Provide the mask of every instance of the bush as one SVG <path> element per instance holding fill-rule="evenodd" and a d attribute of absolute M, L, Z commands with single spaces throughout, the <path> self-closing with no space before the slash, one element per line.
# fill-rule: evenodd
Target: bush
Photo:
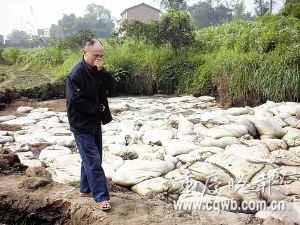
<path fill-rule="evenodd" d="M 247 104 L 254 105 L 267 100 L 282 101 L 286 100 L 297 101 L 300 99 L 300 91 L 298 83 L 300 80 L 299 67 L 300 55 L 299 51 L 300 29 L 300 24 L 298 19 L 285 17 L 280 15 L 273 16 L 271 15 L 258 18 L 257 21 L 250 22 L 248 21 L 238 21 L 216 27 L 211 27 L 197 31 L 195 48 L 204 53 L 204 63 L 198 67 L 198 74 L 194 79 L 192 89 L 196 92 L 201 92 L 207 84 L 212 85 L 213 89 L 217 89 L 220 99 L 225 103 L 236 105 L 243 105 Z"/>
<path fill-rule="evenodd" d="M 70 35 L 63 38 L 59 38 L 52 42 L 52 46 L 60 50 L 60 49 L 69 50 L 76 52 L 81 48 L 82 49 L 86 42 L 91 39 L 95 38 L 96 31 L 92 30 L 81 30 L 80 32 L 73 34 Z"/>
<path fill-rule="evenodd" d="M 284 8 L 282 13 L 284 14 L 282 15 L 295 17 L 299 19 L 300 19 L 300 2 L 297 0 L 289 0 L 287 4 Z"/>
<path fill-rule="evenodd" d="M 17 61 L 18 57 L 20 57 L 21 50 L 18 48 L 8 48 L 7 50 L 6 48 L 3 54 L 4 59 L 9 63 L 11 64 L 15 64 Z"/>

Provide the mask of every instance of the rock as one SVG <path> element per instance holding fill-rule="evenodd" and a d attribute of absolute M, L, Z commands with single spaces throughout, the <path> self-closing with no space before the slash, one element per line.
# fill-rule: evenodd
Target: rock
<path fill-rule="evenodd" d="M 214 154 L 223 152 L 224 150 L 224 149 L 217 147 L 199 147 L 201 148 L 192 151 L 187 154 L 185 154 L 177 155 L 176 158 L 180 160 L 180 161 L 184 163 L 188 163 L 192 164 L 194 162 L 199 161 L 203 161 Z"/>
<path fill-rule="evenodd" d="M 297 111 L 300 106 L 300 104 L 298 103 L 290 102 L 290 103 L 288 102 L 283 104 L 282 104 L 278 107 L 278 111 L 281 113 L 286 113 L 291 115 L 294 116 L 296 115 Z"/>
<path fill-rule="evenodd" d="M 300 157 L 295 153 L 291 151 L 283 150 L 276 150 L 271 153 L 271 155 L 273 162 L 277 163 L 277 164 L 281 165 L 281 164 L 289 166 L 300 166 Z"/>
<path fill-rule="evenodd" d="M 287 150 L 288 148 L 288 146 L 284 140 L 278 139 L 265 139 L 260 142 L 263 143 L 267 145 L 270 151 L 280 150 L 282 149 Z"/>
<path fill-rule="evenodd" d="M 1 123 L 1 124 L 12 125 L 19 125 L 23 126 L 32 125 L 36 123 L 38 121 L 31 119 L 26 118 L 28 117 L 18 117 L 18 118 L 11 120 L 6 121 Z"/>
<path fill-rule="evenodd" d="M 47 161 L 48 168 L 47 169 L 52 175 L 52 177 L 55 182 L 64 183 L 72 182 L 81 180 L 80 179 L 81 161 L 80 155 L 78 154 L 70 154 L 66 155 L 61 155 L 50 161 Z"/>
<path fill-rule="evenodd" d="M 289 126 L 300 129 L 300 120 L 295 116 L 291 116 L 284 120 Z"/>
<path fill-rule="evenodd" d="M 33 144 L 44 143 L 44 137 L 48 135 L 47 134 L 46 132 L 38 132 L 30 133 L 22 132 L 25 134 L 15 133 L 14 137 L 15 141 L 16 142 L 22 144 L 20 145 Z"/>
<path fill-rule="evenodd" d="M 51 146 L 47 147 L 41 151 L 40 156 L 39 154 L 39 159 L 42 160 L 50 161 L 56 159 L 58 157 L 65 155 L 70 155 L 72 153 L 70 149 L 69 148 L 57 145 L 53 145 L 55 146 Z"/>
<path fill-rule="evenodd" d="M 252 117 L 247 117 L 254 125 L 256 128 L 262 140 L 265 139 L 282 138 L 286 133 L 286 131 L 272 118 L 268 118 L 260 116 L 256 116 Z"/>
<path fill-rule="evenodd" d="M 61 127 L 57 128 L 51 128 L 46 132 L 49 133 L 52 137 L 52 135 L 55 136 L 72 136 L 72 132 L 69 130 L 65 128 Z"/>
<path fill-rule="evenodd" d="M 6 122 L 7 121 L 16 119 L 17 117 L 13 115 L 8 115 L 6 116 L 0 116 L 0 124 L 2 122 Z"/>
<path fill-rule="evenodd" d="M 205 132 L 205 130 L 209 129 L 207 128 L 203 125 L 200 123 L 197 124 L 195 124 L 194 127 L 194 131 L 196 134 L 200 134 Z"/>
<path fill-rule="evenodd" d="M 18 143 L 14 142 L 15 143 L 11 143 L 9 147 L 8 145 L 8 149 L 12 151 L 13 152 L 25 152 L 30 151 L 30 149 L 29 145 L 25 144 Z"/>
<path fill-rule="evenodd" d="M 122 157 L 115 155 L 108 151 L 104 148 L 103 151 L 103 155 L 102 166 L 105 172 L 106 177 L 110 179 L 113 177 L 117 169 L 124 164 L 124 159 L 123 161 Z"/>
<path fill-rule="evenodd" d="M 19 107 L 18 107 L 16 111 L 19 113 L 27 113 L 31 112 L 32 109 L 35 109 L 33 107 L 23 106 Z"/>
<path fill-rule="evenodd" d="M 174 205 L 175 210 L 179 203 L 182 202 L 190 202 L 190 204 L 181 204 L 181 206 L 182 206 L 180 210 L 191 212 L 196 211 L 200 211 L 199 206 L 198 204 L 192 204 L 192 202 L 202 202 L 202 204 L 207 206 L 209 205 L 214 206 L 212 210 L 221 211 L 221 209 L 220 207 L 227 202 L 231 201 L 230 200 L 229 198 L 225 197 L 218 196 L 206 195 L 203 196 L 203 193 L 199 192 L 192 191 L 190 196 L 188 196 L 185 194 L 181 194 L 178 199 L 177 202 L 178 203 Z"/>
<path fill-rule="evenodd" d="M 194 134 L 194 124 L 186 119 L 185 117 L 180 114 L 180 117 L 178 126 L 178 130 L 177 135 L 179 139 L 181 136 L 190 135 Z"/>
<path fill-rule="evenodd" d="M 237 203 L 241 203 L 241 201 L 257 201 L 261 200 L 259 191 L 254 189 L 249 185 L 244 183 L 239 183 L 239 181 L 234 181 L 227 185 L 223 186 L 218 189 L 218 195 L 220 195 L 224 197 L 227 197 L 235 201 L 237 201 Z"/>
<path fill-rule="evenodd" d="M 237 116 L 245 114 L 248 114 L 250 110 L 248 108 L 238 107 L 235 107 L 225 110 L 225 113 L 230 115 Z"/>
<path fill-rule="evenodd" d="M 206 182 L 211 183 L 215 182 L 217 184 L 222 186 L 228 184 L 231 180 L 231 176 L 222 169 L 219 168 L 212 164 L 205 162 L 197 162 L 188 167 L 188 169 L 192 174 L 195 178 L 197 180 L 205 183 Z"/>
<path fill-rule="evenodd" d="M 14 171 L 21 171 L 27 168 L 27 167 L 21 164 L 18 155 L 15 154 L 10 151 L 4 149 L 0 149 L 0 174 L 2 173 L 7 174 Z"/>
<path fill-rule="evenodd" d="M 288 122 L 287 124 L 284 120 L 291 115 L 284 115 L 280 114 L 271 118 L 275 119 L 273 120 L 277 120 L 276 121 L 282 128 L 283 126 L 283 128 L 288 126 Z"/>
<path fill-rule="evenodd" d="M 290 184 L 280 185 L 267 185 L 262 191 L 262 197 L 268 201 L 268 203 L 271 203 L 273 201 L 275 201 L 286 200 L 288 196 L 300 195 L 300 182 L 298 181 L 297 181 Z"/>
<path fill-rule="evenodd" d="M 30 191 L 34 191 L 40 188 L 40 187 L 44 187 L 51 183 L 51 180 L 47 179 L 43 177 L 28 177 L 30 178 L 26 178 L 19 184 L 19 188 L 21 188 Z"/>
<path fill-rule="evenodd" d="M 244 145 L 237 144 L 233 144 L 235 145 L 228 146 L 223 153 L 227 155 L 234 155 L 238 157 L 242 158 L 248 161 L 248 162 L 257 163 L 267 163 L 271 164 L 272 162 L 270 158 L 269 151 L 267 147 L 264 146 L 266 145 L 258 145 L 249 147 Z"/>
<path fill-rule="evenodd" d="M 228 124 L 230 121 L 228 117 L 225 113 L 224 111 L 214 111 L 212 112 L 206 112 L 201 115 L 201 123 L 205 125 L 209 123 L 216 124 L 214 125 Z"/>
<path fill-rule="evenodd" d="M 110 105 L 110 109 L 113 114 L 117 114 L 128 110 L 129 109 L 129 105 L 125 103 L 121 103 L 117 104 L 112 104 Z"/>
<path fill-rule="evenodd" d="M 281 221 L 281 220 L 273 218 L 274 217 L 270 216 L 266 218 L 262 225 L 297 225 L 297 224 L 293 222 L 287 221 L 285 219 Z"/>
<path fill-rule="evenodd" d="M 195 177 L 188 169 L 184 169 L 180 168 L 181 169 L 176 169 L 172 171 L 171 171 L 164 176 L 167 179 L 173 182 L 178 182 L 182 185 L 180 186 L 187 188 L 188 185 L 189 190 L 201 192 L 205 190 L 206 188 L 206 186 L 201 182 L 195 179 Z"/>
<path fill-rule="evenodd" d="M 300 156 L 300 146 L 296 146 L 298 147 L 293 147 L 289 148 L 289 151 L 294 152 L 299 158 Z"/>
<path fill-rule="evenodd" d="M 246 134 L 248 135 L 245 135 L 238 139 L 241 143 L 242 144 L 243 144 L 249 147 L 261 145 L 261 140 L 257 139 L 254 139 L 250 134 Z"/>
<path fill-rule="evenodd" d="M 202 96 L 198 97 L 198 100 L 202 102 L 214 102 L 215 100 L 215 98 L 210 96 Z"/>
<path fill-rule="evenodd" d="M 121 157 L 125 160 L 130 159 L 136 159 L 138 156 L 137 152 L 135 150 L 131 149 L 130 149 L 126 146 L 118 144 L 111 144 L 106 146 L 107 150 L 108 151 L 109 151 L 113 154 Z"/>
<path fill-rule="evenodd" d="M 197 144 L 202 147 L 217 147 L 224 148 L 229 145 L 236 144 L 240 144 L 240 142 L 237 138 L 233 137 L 225 137 L 218 139 L 214 139 L 209 137 L 205 137 L 205 138 L 199 141 L 198 142 Z"/>
<path fill-rule="evenodd" d="M 268 217 L 272 217 L 279 220 L 284 221 L 292 222 L 298 224 L 300 223 L 300 202 L 287 202 L 284 210 L 270 210 L 271 207 L 269 207 L 269 210 L 265 210 L 257 212 L 255 215 L 257 217 L 263 219 L 267 219 Z M 276 207 L 279 207 L 279 205 L 276 205 Z"/>
<path fill-rule="evenodd" d="M 236 123 L 240 125 L 244 125 L 248 131 L 248 132 L 251 136 L 256 137 L 257 135 L 258 134 L 256 129 L 252 122 L 247 119 L 246 117 L 242 116 L 241 117 L 235 118 Z"/>
<path fill-rule="evenodd" d="M 39 121 L 44 120 L 49 117 L 45 112 L 32 112 L 28 114 L 27 114 L 26 118 L 35 120 Z"/>
<path fill-rule="evenodd" d="M 20 152 L 16 153 L 18 156 L 22 164 L 23 164 L 29 167 L 40 167 L 42 161 L 39 161 L 41 160 L 35 158 L 32 152 Z"/>
<path fill-rule="evenodd" d="M 156 194 L 160 193 L 173 194 L 175 193 L 180 194 L 180 193 L 183 189 L 183 187 L 180 182 L 175 182 L 171 180 L 166 179 L 161 177 L 157 177 L 142 182 L 135 185 L 131 187 L 131 190 L 141 195 L 145 195 L 151 193 L 156 193 Z"/>
<path fill-rule="evenodd" d="M 143 159 L 145 160 L 150 159 L 148 160 L 154 159 L 158 159 L 163 160 L 165 152 L 163 147 L 162 146 L 152 145 L 154 146 L 142 144 L 134 144 L 129 146 L 128 145 L 128 149 L 137 153 L 139 159 Z"/>
<path fill-rule="evenodd" d="M 153 129 L 153 130 L 146 131 L 142 137 L 142 139 L 143 143 L 148 144 L 154 144 L 162 142 L 164 140 L 169 140 L 173 138 L 173 133 L 172 129 L 164 130 L 157 129 Z"/>
<path fill-rule="evenodd" d="M 118 131 L 118 123 L 114 123 L 112 122 L 110 123 L 109 123 L 104 126 L 103 125 L 102 132 L 105 133 L 109 131 Z"/>
<path fill-rule="evenodd" d="M 187 141 L 181 140 L 173 139 L 171 140 L 163 140 L 161 141 L 163 148 L 164 146 L 165 151 L 168 155 L 175 156 L 181 154 L 189 153 L 191 151 L 199 148 L 199 146 Z"/>
<path fill-rule="evenodd" d="M 66 112 L 62 112 L 64 113 L 59 113 L 58 115 L 59 121 L 60 123 L 64 123 L 68 124 L 69 120 L 68 122 L 68 118 Z"/>
<path fill-rule="evenodd" d="M 122 135 L 103 135 L 102 138 L 102 143 L 105 144 L 115 144 L 124 145 L 124 146 L 126 145 L 126 141 L 124 136 Z"/>
<path fill-rule="evenodd" d="M 59 145 L 69 147 L 75 147 L 75 141 L 74 136 L 51 136 L 47 135 L 49 136 L 44 136 L 43 138 L 44 142 L 51 143 L 49 144 L 55 145 Z"/>
<path fill-rule="evenodd" d="M 31 177 L 43 177 L 50 180 L 52 179 L 52 177 L 51 173 L 44 168 L 42 167 L 31 167 L 27 168 L 25 172 L 26 176 Z"/>
<path fill-rule="evenodd" d="M 132 186 L 145 180 L 163 175 L 169 172 L 175 168 L 175 166 L 172 162 L 168 161 L 156 160 L 143 160 L 136 159 L 132 160 L 125 160 L 124 164 L 116 170 L 116 172 L 113 176 L 113 177 L 112 181 L 117 184 L 124 186 Z"/>
<path fill-rule="evenodd" d="M 274 184 L 287 184 L 291 183 L 300 179 L 300 167 L 298 166 L 281 166 L 281 167 L 269 170 L 267 173 L 265 178 L 272 182 Z"/>
<path fill-rule="evenodd" d="M 294 145 L 296 146 L 300 145 L 300 130 L 296 128 L 292 128 L 288 127 L 286 128 L 284 128 L 287 133 L 282 137 L 282 139 L 288 142 L 289 141 L 298 141 L 298 145 Z"/>
<path fill-rule="evenodd" d="M 201 135 L 210 137 L 214 139 L 218 139 L 224 137 L 235 137 L 239 138 L 248 133 L 246 126 L 242 125 L 223 125 L 216 127 L 205 130 L 202 130 L 204 131 L 200 133 Z"/>
<path fill-rule="evenodd" d="M 279 201 L 284 200 L 287 196 L 277 188 L 279 186 L 275 185 L 268 185 L 261 191 L 261 195 L 269 204 L 273 201 Z"/>
<path fill-rule="evenodd" d="M 14 140 L 14 138 L 10 136 L 0 136 L 0 144 L 4 144 L 9 142 L 13 142 Z"/>
<path fill-rule="evenodd" d="M 41 127 L 46 130 L 49 130 L 51 128 L 66 128 L 67 126 L 67 124 L 56 122 L 51 122 L 44 119 L 45 120 L 42 120 L 38 122 L 37 123 L 36 125 Z"/>
<path fill-rule="evenodd" d="M 212 163 L 225 170 L 228 171 L 236 178 L 245 180 L 247 182 L 257 173 L 265 166 L 261 164 L 256 164 L 249 162 L 248 161 L 237 156 L 231 154 L 227 155 L 223 153 L 219 153 L 212 156 L 207 159 L 206 158 L 206 162 Z"/>
<path fill-rule="evenodd" d="M 39 108 L 31 110 L 32 113 L 41 113 L 48 112 L 49 108 Z"/>

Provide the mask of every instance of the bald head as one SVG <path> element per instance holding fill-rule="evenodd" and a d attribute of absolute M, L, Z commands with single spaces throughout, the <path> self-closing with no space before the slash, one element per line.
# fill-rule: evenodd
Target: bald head
<path fill-rule="evenodd" d="M 94 62 L 96 61 L 94 60 L 103 60 L 104 53 L 104 49 L 102 43 L 96 39 L 92 39 L 87 42 L 86 42 L 85 46 L 83 50 L 84 59 L 87 64 L 89 67 L 93 67 L 95 66 Z"/>
<path fill-rule="evenodd" d="M 94 46 L 95 45 L 99 45 L 103 47 L 103 45 L 99 40 L 95 39 L 91 39 L 87 41 L 84 48 L 86 49 Z"/>

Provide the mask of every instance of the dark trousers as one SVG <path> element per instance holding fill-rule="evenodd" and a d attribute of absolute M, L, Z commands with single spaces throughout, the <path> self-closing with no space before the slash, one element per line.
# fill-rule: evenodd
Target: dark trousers
<path fill-rule="evenodd" d="M 92 191 L 94 200 L 98 202 L 105 200 L 109 200 L 109 195 L 107 187 L 106 179 L 104 171 L 102 167 L 102 137 L 101 126 L 97 126 L 94 130 L 88 131 L 73 131 L 77 147 L 79 150 L 82 160 L 81 166 L 80 187 L 80 192 L 86 193 Z"/>

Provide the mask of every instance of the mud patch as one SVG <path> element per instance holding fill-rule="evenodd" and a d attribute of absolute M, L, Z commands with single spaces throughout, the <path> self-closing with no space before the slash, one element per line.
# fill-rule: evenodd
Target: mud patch
<path fill-rule="evenodd" d="M 7 175 L 9 174 L 20 173 L 26 170 L 27 168 L 28 167 L 22 164 L 21 163 L 19 157 L 14 153 L 11 152 L 11 151 L 1 148 L 0 151 L 0 175 L 2 174 Z"/>
<path fill-rule="evenodd" d="M 4 124 L 0 124 L 0 130 L 7 131 L 17 131 L 22 130 L 22 126 L 20 125 L 14 125 Z"/>
<path fill-rule="evenodd" d="M 30 197 L 29 195 L 24 195 L 20 196 L 20 193 L 15 193 L 16 196 L 12 197 L 5 194 L 0 194 L 0 221 L 4 222 L 7 224 L 43 224 L 47 225 L 58 224 L 67 224 L 70 219 L 70 207 L 71 203 L 63 200 L 58 200 L 51 202 L 47 202 L 42 199 Z"/>
<path fill-rule="evenodd" d="M 27 177 L 29 178 L 24 178 L 24 180 L 17 186 L 20 188 L 29 191 L 34 191 L 42 187 L 44 187 L 51 183 L 51 180 L 41 177 Z"/>
<path fill-rule="evenodd" d="M 38 158 L 39 156 L 41 151 L 45 148 L 49 146 L 51 146 L 51 144 L 47 143 L 39 143 L 37 144 L 30 144 L 29 147 L 30 145 L 30 150 L 33 154 L 35 158 Z"/>

